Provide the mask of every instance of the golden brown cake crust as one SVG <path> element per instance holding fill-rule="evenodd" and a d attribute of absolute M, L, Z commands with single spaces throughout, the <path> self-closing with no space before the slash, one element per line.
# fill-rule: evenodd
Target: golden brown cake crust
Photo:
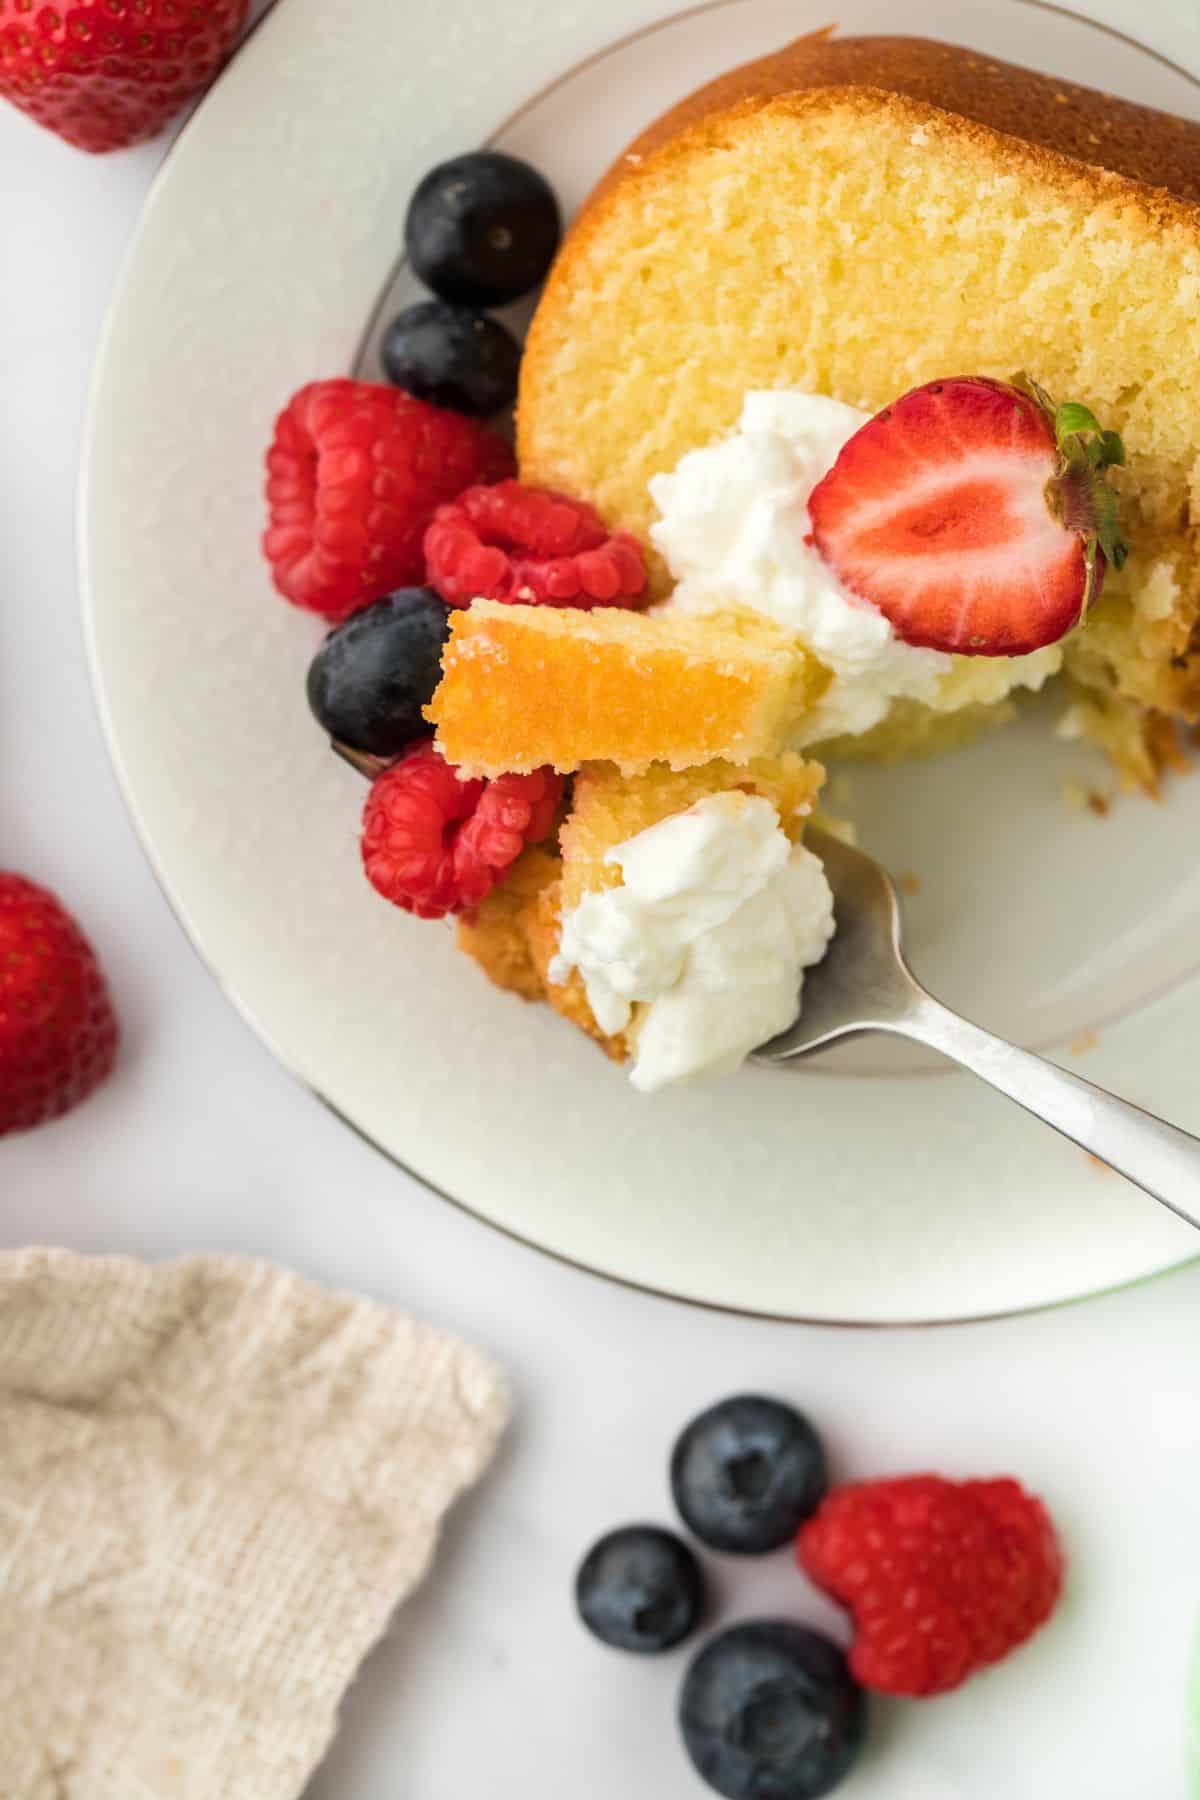
<path fill-rule="evenodd" d="M 738 128 L 762 116 L 794 119 L 825 116 L 865 122 L 888 121 L 915 138 L 930 129 L 939 142 L 973 149 L 994 172 L 1029 177 L 1087 209 L 1112 209 L 1128 199 L 1131 220 L 1200 253 L 1200 125 L 949 45 L 916 38 L 837 38 L 829 27 L 723 76 L 678 103 L 642 133 L 597 184 L 563 242 L 527 336 L 516 414 L 518 464 L 524 479 L 556 485 L 539 413 L 545 393 L 554 391 L 555 337 L 565 302 L 578 287 L 591 292 L 593 248 L 630 191 L 653 194 L 661 179 L 689 169 L 711 149 L 727 149 L 738 137 Z M 661 569 L 651 555 L 651 580 L 656 596 L 666 590 Z M 640 520 L 620 520 L 625 529 L 640 530 Z"/>
<path fill-rule="evenodd" d="M 952 45 L 914 37 L 838 37 L 832 26 L 803 37 L 769 55 L 738 67 L 692 93 L 644 130 L 599 183 L 594 198 L 638 167 L 645 158 L 687 128 L 735 108 L 754 110 L 785 94 L 820 88 L 869 88 L 919 101 L 1063 157 L 1169 192 L 1183 201 L 1200 204 L 1200 124 Z"/>

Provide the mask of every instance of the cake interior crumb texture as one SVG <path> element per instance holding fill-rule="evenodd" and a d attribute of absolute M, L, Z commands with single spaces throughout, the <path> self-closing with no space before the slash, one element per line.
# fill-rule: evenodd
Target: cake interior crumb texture
<path fill-rule="evenodd" d="M 792 386 L 876 411 L 901 392 L 939 375 L 1032 373 L 1059 399 L 1082 399 L 1125 438 L 1129 464 L 1119 475 L 1132 558 L 1065 650 L 1078 727 L 1104 743 L 1127 776 L 1152 785 L 1163 716 L 1193 722 L 1200 714 L 1200 570 L 1195 525 L 1200 495 L 1200 128 L 943 45 L 815 37 L 718 82 L 651 129 L 604 183 L 569 235 L 537 312 L 523 365 L 517 442 L 523 479 L 588 497 L 610 521 L 646 538 L 654 516 L 649 479 L 734 426 L 747 390 Z M 652 570 L 657 594 L 670 585 L 660 562 Z"/>
<path fill-rule="evenodd" d="M 781 825 L 794 844 L 800 842 L 825 776 L 821 765 L 790 751 L 778 757 L 757 758 L 740 767 L 721 759 L 677 772 L 659 764 L 631 781 L 611 764 L 591 764 L 576 778 L 571 811 L 559 834 L 563 860 L 563 905 L 572 910 L 586 893 L 621 884 L 620 866 L 606 860 L 608 852 L 662 821 L 719 792 L 737 789 L 768 799 L 779 814 Z"/>

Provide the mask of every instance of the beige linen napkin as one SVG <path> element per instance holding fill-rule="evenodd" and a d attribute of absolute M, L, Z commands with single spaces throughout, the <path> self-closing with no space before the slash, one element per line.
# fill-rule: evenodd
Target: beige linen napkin
<path fill-rule="evenodd" d="M 445 1508 L 486 1466 L 507 1418 L 503 1379 L 481 1355 L 439 1331 L 261 1264 L 207 1256 L 154 1269 L 129 1260 L 33 1250 L 0 1257 L 0 1795 L 3 1800 L 293 1800 L 330 1741 L 341 1695 L 394 1609 L 427 1569 Z"/>

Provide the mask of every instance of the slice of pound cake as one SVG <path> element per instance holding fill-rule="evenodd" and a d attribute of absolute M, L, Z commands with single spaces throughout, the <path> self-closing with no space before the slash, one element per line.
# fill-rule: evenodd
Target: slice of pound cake
<path fill-rule="evenodd" d="M 1056 397 L 1082 400 L 1124 439 L 1125 465 L 1117 472 L 1130 557 L 1054 657 L 1070 685 L 1070 727 L 1101 740 L 1130 777 L 1152 784 L 1164 741 L 1164 720 L 1200 717 L 1200 570 L 1194 516 L 1200 518 L 1200 126 L 949 46 L 904 39 L 841 39 L 823 32 L 725 77 L 690 98 L 643 134 L 601 184 L 564 244 L 533 323 L 522 371 L 517 440 L 522 479 L 588 498 L 608 521 L 658 548 L 651 583 L 664 597 L 681 574 L 666 555 L 651 483 L 738 428 L 747 396 L 789 389 L 873 414 L 919 383 L 966 374 L 1006 379 L 1025 369 Z M 980 710 L 1005 703 L 1000 658 L 962 656 L 944 673 L 931 706 Z M 894 714 L 919 742 L 926 696 L 906 697 Z M 870 731 L 872 749 L 896 751 L 886 719 Z M 1037 685 L 1054 671 L 1041 666 L 1030 682 L 1014 667 L 1008 685 Z"/>

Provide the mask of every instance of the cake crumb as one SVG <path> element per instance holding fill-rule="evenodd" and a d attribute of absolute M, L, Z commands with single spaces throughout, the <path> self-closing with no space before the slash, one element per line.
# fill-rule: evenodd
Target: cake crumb
<path fill-rule="evenodd" d="M 914 872 L 908 871 L 900 874 L 897 879 L 900 890 L 907 896 L 914 897 L 921 892 L 923 885 L 922 878 Z"/>
<path fill-rule="evenodd" d="M 1111 1166 L 1092 1153 L 1086 1153 L 1088 1162 L 1096 1169 L 1102 1173 L 1108 1174 L 1112 1172 Z"/>
<path fill-rule="evenodd" d="M 1067 778 L 1061 785 L 1062 798 L 1072 810 L 1080 812 L 1088 811 L 1098 817 L 1107 817 L 1111 810 L 1112 798 L 1100 789 L 1089 787 L 1075 778 Z"/>
<path fill-rule="evenodd" d="M 1096 1048 L 1099 1042 L 1097 1033 L 1089 1028 L 1077 1036 L 1071 1043 L 1069 1048 L 1071 1056 L 1080 1056 Z"/>

